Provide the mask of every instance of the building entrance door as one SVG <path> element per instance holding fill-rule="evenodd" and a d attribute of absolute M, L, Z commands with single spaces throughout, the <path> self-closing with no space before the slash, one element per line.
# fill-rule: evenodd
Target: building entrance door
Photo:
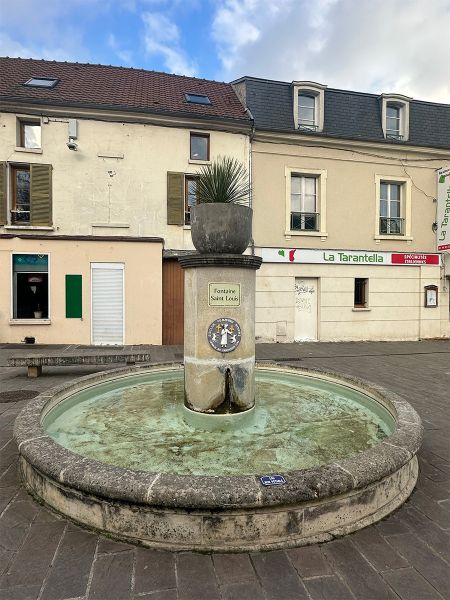
<path fill-rule="evenodd" d="M 92 345 L 122 345 L 124 341 L 124 265 L 120 263 L 91 263 L 91 331 Z"/>
<path fill-rule="evenodd" d="M 182 345 L 184 342 L 184 272 L 177 260 L 163 260 L 162 281 L 163 307 L 162 312 L 162 343 L 165 345 Z"/>
<path fill-rule="evenodd" d="M 318 302 L 317 298 L 318 292 L 318 280 L 315 278 L 295 278 L 295 322 L 294 341 L 318 341 Z"/>

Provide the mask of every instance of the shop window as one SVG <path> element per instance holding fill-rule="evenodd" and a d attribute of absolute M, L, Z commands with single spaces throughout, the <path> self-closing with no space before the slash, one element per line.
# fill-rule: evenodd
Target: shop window
<path fill-rule="evenodd" d="M 199 161 L 210 161 L 210 138 L 209 134 L 198 134 L 190 133 L 190 160 Z"/>
<path fill-rule="evenodd" d="M 364 278 L 355 278 L 354 283 L 354 308 L 367 308 L 368 304 L 368 279 Z"/>
<path fill-rule="evenodd" d="M 44 254 L 13 254 L 13 319 L 48 319 L 49 314 L 48 255 Z"/>

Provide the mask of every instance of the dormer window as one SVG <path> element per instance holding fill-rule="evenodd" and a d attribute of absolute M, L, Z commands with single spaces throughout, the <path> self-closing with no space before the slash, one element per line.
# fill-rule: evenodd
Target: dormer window
<path fill-rule="evenodd" d="M 399 95 L 389 94 L 383 94 L 382 99 L 382 126 L 385 139 L 404 141 L 408 140 L 409 134 L 409 103 L 411 98 Z"/>
<path fill-rule="evenodd" d="M 295 127 L 297 129 L 307 131 L 322 131 L 324 120 L 324 93 L 326 86 L 312 82 L 300 82 L 292 81 L 293 95 L 293 112 Z"/>

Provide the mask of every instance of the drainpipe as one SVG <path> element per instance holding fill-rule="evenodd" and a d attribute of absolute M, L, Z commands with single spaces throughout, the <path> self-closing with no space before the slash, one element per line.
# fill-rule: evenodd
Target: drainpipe
<path fill-rule="evenodd" d="M 254 138 L 255 132 L 255 123 L 254 118 L 249 108 L 246 106 L 246 111 L 250 118 L 252 123 L 251 132 L 249 136 L 249 155 L 248 162 L 249 184 L 249 207 L 252 208 L 253 204 L 253 188 L 252 181 L 253 183 L 252 170 L 252 143 Z M 253 237 L 250 242 L 251 252 L 252 255 L 255 255 L 255 245 Z"/>

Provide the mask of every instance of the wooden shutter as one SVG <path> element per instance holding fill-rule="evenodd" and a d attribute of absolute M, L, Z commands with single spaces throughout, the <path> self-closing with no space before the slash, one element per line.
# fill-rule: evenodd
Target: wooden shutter
<path fill-rule="evenodd" d="M 0 225 L 5 225 L 7 222 L 7 206 L 6 183 L 7 176 L 6 167 L 6 162 L 0 162 Z"/>
<path fill-rule="evenodd" d="M 184 173 L 167 172 L 167 223 L 175 225 L 184 225 Z"/>
<path fill-rule="evenodd" d="M 52 222 L 52 165 L 30 164 L 30 193 L 31 215 L 31 225 L 51 226 Z"/>

